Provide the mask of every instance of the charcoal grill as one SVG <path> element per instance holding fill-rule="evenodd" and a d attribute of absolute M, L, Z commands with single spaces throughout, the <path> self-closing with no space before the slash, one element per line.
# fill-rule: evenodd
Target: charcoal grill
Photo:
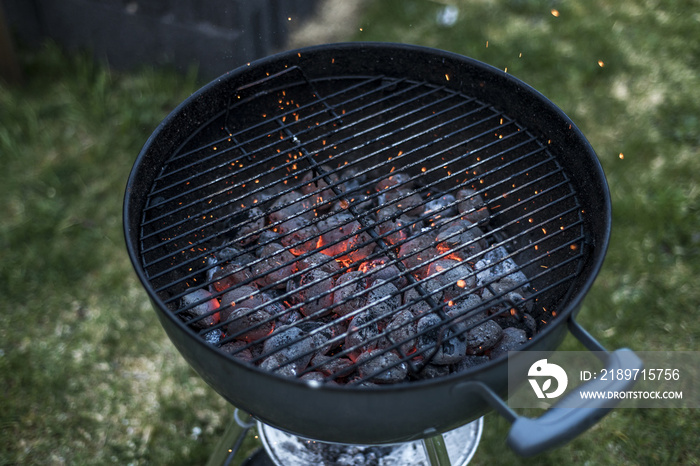
<path fill-rule="evenodd" d="M 594 403 L 563 420 L 555 407 L 538 420 L 517 417 L 501 399 L 507 387 L 506 356 L 492 349 L 482 354 L 481 364 L 455 364 L 426 376 L 438 353 L 465 340 L 468 331 L 489 320 L 506 321 L 528 338 L 517 350 L 554 350 L 565 336 L 567 326 L 590 350 L 604 349 L 573 320 L 602 263 L 610 236 L 610 200 L 603 172 L 593 150 L 573 123 L 549 101 L 527 85 L 500 70 L 462 56 L 417 46 L 361 43 L 320 46 L 279 54 L 239 68 L 203 87 L 169 115 L 147 141 L 134 166 L 126 190 L 124 216 L 127 247 L 136 270 L 169 337 L 193 368 L 223 397 L 267 424 L 306 437 L 332 442 L 372 444 L 420 439 L 464 425 L 493 407 L 515 423 L 508 442 L 521 454 L 531 454 L 573 437 L 608 411 Z M 386 315 L 373 314 L 346 330 L 353 317 L 394 299 L 393 314 L 420 304 L 398 328 L 413 326 L 427 313 L 436 317 L 407 336 L 390 333 Z M 313 345 L 271 365 L 265 361 L 299 343 L 310 340 L 334 348 L 321 359 L 297 366 L 295 361 L 313 356 Z M 339 301 L 330 299 L 341 287 L 332 278 L 374 259 L 381 259 L 348 285 L 364 285 Z M 474 215 L 454 237 L 470 231 L 468 239 L 437 248 L 436 233 L 440 227 L 483 210 L 489 215 Z M 639 363 L 629 350 L 616 350 L 606 363 L 627 368 Z M 225 294 L 248 287 L 251 291 L 237 295 L 239 302 L 248 300 L 243 311 L 224 319 L 232 301 Z M 362 372 L 361 345 L 374 347 L 368 359 L 392 361 Z M 353 363 L 341 371 L 323 372 L 323 366 L 339 358 Z M 437 279 L 464 265 L 459 286 Z M 427 266 L 457 256 L 435 275 L 425 276 Z M 297 329 L 282 346 L 264 346 L 292 328 Z M 422 234 L 431 240 L 405 252 L 401 247 Z M 406 375 L 388 385 L 382 376 L 400 369 Z M 342 211 L 344 231 L 327 222 Z M 503 279 L 516 273 L 527 278 L 501 287 Z M 361 336 L 355 346 L 348 343 L 347 331 Z M 382 181 L 391 185 L 392 195 L 376 186 Z M 425 203 L 443 197 L 443 201 L 426 210 Z M 433 345 L 406 344 L 432 338 Z M 327 281 L 326 290 L 310 292 Z M 449 308 L 462 304 L 459 315 Z M 309 274 L 329 267 L 333 272 Z M 467 301 L 475 293 L 483 299 Z"/>

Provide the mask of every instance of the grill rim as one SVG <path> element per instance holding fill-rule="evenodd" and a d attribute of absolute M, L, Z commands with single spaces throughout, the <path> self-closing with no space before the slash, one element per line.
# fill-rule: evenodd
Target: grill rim
<path fill-rule="evenodd" d="M 467 67 L 490 79 L 495 87 L 516 90 L 525 101 L 536 104 L 524 114 L 503 110 L 505 106 L 480 95 L 475 96 L 514 118 L 530 130 L 544 127 L 557 133 L 552 138 L 559 147 L 558 153 L 571 141 L 577 146 L 574 152 L 589 155 L 583 165 L 589 166 L 590 176 L 600 184 L 592 187 L 586 186 L 586 198 L 594 198 L 603 211 L 585 216 L 587 229 L 596 228 L 596 234 L 588 236 L 590 252 L 584 265 L 586 277 L 579 276 L 568 300 L 559 310 L 558 318 L 521 347 L 520 351 L 539 349 L 555 340 L 557 347 L 566 332 L 566 322 L 574 318 L 601 269 L 610 240 L 612 217 L 610 194 L 601 164 L 589 143 L 573 122 L 556 106 L 539 92 L 520 80 L 494 67 L 462 55 L 426 47 L 403 44 L 377 43 L 342 43 L 316 46 L 273 55 L 237 68 L 204 86 L 176 107 L 157 127 L 145 143 L 133 166 L 126 187 L 123 216 L 126 246 L 133 266 L 153 305 L 157 308 L 156 313 L 170 339 L 205 381 L 211 383 L 206 371 L 200 371 L 190 359 L 194 353 L 207 355 L 213 359 L 207 362 L 208 366 L 230 365 L 232 359 L 196 336 L 195 332 L 168 310 L 166 305 L 153 290 L 142 268 L 139 246 L 140 223 L 147 196 L 138 196 L 140 190 L 150 190 L 150 184 L 143 186 L 145 180 L 155 180 L 163 163 L 153 163 L 154 151 L 161 150 L 161 157 L 187 138 L 179 138 L 176 144 L 167 135 L 179 132 L 183 121 L 189 126 L 199 126 L 208 121 L 206 103 L 232 89 L 251 81 L 246 71 L 254 69 L 261 73 L 270 65 L 289 60 L 297 54 L 340 56 L 346 51 L 359 52 L 371 56 L 374 50 L 387 49 L 405 54 L 414 54 L 423 60 L 447 62 Z M 267 380 L 275 384 L 279 382 L 300 390 L 334 394 L 339 392 L 356 399 L 375 397 L 387 399 L 384 395 L 405 394 L 410 391 L 419 395 L 431 387 L 451 386 L 451 393 L 460 391 L 463 384 L 493 378 L 496 367 L 505 365 L 507 358 L 497 358 L 462 372 L 435 379 L 421 380 L 387 386 L 357 388 L 338 386 L 312 387 L 304 381 L 288 378 L 234 361 L 236 371 L 243 370 L 255 380 Z M 267 423 L 289 429 L 266 414 L 254 413 L 258 406 L 251 406 L 251 411 Z M 576 171 L 568 159 L 565 165 L 568 172 Z M 460 86 L 459 91 L 472 96 L 468 88 Z M 424 73 L 427 80 L 435 75 L 429 71 Z M 340 441 L 329 432 L 327 439 Z M 580 203 L 587 208 L 592 204 L 584 200 Z M 228 400 L 236 405 L 236 401 L 220 392 Z M 530 121 L 541 121 L 534 128 Z M 581 193 L 581 186 L 577 185 L 577 194 Z M 342 439 L 354 440 L 345 434 Z M 559 126 L 553 127 L 551 122 L 557 122 Z M 482 412 L 488 407 L 480 406 Z M 411 435 L 423 435 L 415 432 Z"/>

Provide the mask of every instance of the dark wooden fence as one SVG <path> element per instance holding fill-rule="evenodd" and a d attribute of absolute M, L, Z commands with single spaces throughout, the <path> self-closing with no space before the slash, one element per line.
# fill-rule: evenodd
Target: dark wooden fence
<path fill-rule="evenodd" d="M 283 48 L 291 27 L 312 15 L 319 0 L 0 0 L 5 10 L 9 27 L 18 41 L 31 46 L 49 38 L 70 50 L 90 50 L 96 58 L 105 60 L 115 68 L 126 69 L 142 64 L 168 64 L 184 71 L 193 65 L 197 65 L 201 77 L 210 79 L 249 61 L 268 55 Z"/>

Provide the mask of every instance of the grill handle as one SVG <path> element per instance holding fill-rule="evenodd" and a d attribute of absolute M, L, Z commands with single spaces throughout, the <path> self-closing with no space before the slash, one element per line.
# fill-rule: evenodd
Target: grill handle
<path fill-rule="evenodd" d="M 591 399 L 582 400 L 580 393 L 586 391 L 626 391 L 634 385 L 635 380 L 625 380 L 603 381 L 594 379 L 577 387 L 538 418 L 530 418 L 516 414 L 502 398 L 482 383 L 479 391 L 486 401 L 512 424 L 507 439 L 508 446 L 518 455 L 526 457 L 535 455 L 552 448 L 566 443 L 579 435 L 595 424 L 618 404 L 621 400 Z M 572 318 L 569 322 L 569 329 L 586 347 L 600 357 L 609 371 L 620 369 L 642 370 L 643 362 L 632 350 L 624 348 L 609 352 Z"/>

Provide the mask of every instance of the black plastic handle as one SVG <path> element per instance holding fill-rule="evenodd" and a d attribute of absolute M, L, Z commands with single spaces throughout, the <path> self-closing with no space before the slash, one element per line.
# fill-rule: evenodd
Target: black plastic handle
<path fill-rule="evenodd" d="M 636 382 L 632 380 L 610 380 L 606 381 L 594 379 L 579 386 L 568 394 L 538 418 L 529 418 L 521 416 L 516 416 L 508 435 L 507 440 L 508 445 L 518 454 L 522 456 L 531 456 L 553 447 L 567 442 L 588 429 L 609 412 L 621 400 L 599 399 L 583 399 L 581 393 L 587 391 L 626 391 Z M 643 369 L 643 363 L 637 355 L 629 349 L 623 348 L 608 354 L 607 369 L 611 371 L 619 369 Z M 568 406 L 563 408 L 558 406 Z"/>

